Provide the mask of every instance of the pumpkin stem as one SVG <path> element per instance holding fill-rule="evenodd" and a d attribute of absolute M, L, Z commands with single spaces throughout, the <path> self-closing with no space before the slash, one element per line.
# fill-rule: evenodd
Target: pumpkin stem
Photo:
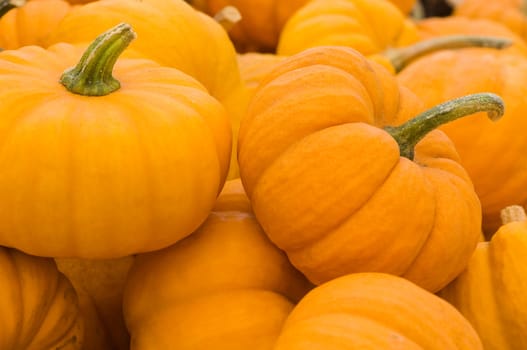
<path fill-rule="evenodd" d="M 505 208 L 501 210 L 500 214 L 502 222 L 503 225 L 514 222 L 520 222 L 527 221 L 527 216 L 523 207 L 519 205 L 513 205 Z"/>
<path fill-rule="evenodd" d="M 239 22 L 242 18 L 241 14 L 237 8 L 233 6 L 226 6 L 214 15 L 214 20 L 220 24 L 227 32 L 231 30 L 234 25 Z"/>
<path fill-rule="evenodd" d="M 465 96 L 442 103 L 422 113 L 416 117 L 396 127 L 385 127 L 385 130 L 392 135 L 399 145 L 401 156 L 413 160 L 415 146 L 426 134 L 444 124 L 465 116 L 484 111 L 488 114 L 489 118 L 494 121 L 498 120 L 504 113 L 504 104 L 502 99 L 497 95 L 490 93 L 478 93 Z"/>
<path fill-rule="evenodd" d="M 125 23 L 121 23 L 97 37 L 86 50 L 76 66 L 65 71 L 59 80 L 66 88 L 70 92 L 86 96 L 101 96 L 109 94 L 120 88 L 120 83 L 112 76 L 113 68 L 117 59 L 124 50 L 136 36 L 130 25 Z"/>
<path fill-rule="evenodd" d="M 413 61 L 420 57 L 433 52 L 448 49 L 455 49 L 471 47 L 480 47 L 500 49 L 506 48 L 513 43 L 512 39 L 486 36 L 462 35 L 449 35 L 420 41 L 410 46 L 399 48 L 392 48 L 383 52 L 383 55 L 389 59 L 396 72 L 400 72 L 405 67 Z"/>

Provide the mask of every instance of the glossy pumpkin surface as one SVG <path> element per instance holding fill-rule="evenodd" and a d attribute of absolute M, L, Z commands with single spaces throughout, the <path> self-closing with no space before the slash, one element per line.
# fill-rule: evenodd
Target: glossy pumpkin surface
<path fill-rule="evenodd" d="M 0 244 L 14 247 L 36 255 L 58 257 L 114 258 L 168 246 L 191 233 L 206 219 L 225 180 L 231 149 L 230 125 L 224 107 L 196 80 L 176 69 L 161 66 L 154 61 L 122 59 L 118 61 L 113 72 L 116 78 L 108 80 L 121 86 L 105 96 L 89 96 L 73 93 L 59 82 L 64 71 L 68 70 L 69 83 L 79 85 L 81 91 L 99 80 L 75 80 L 75 70 L 68 69 L 78 63 L 83 51 L 69 44 L 58 44 L 47 50 L 34 46 L 0 52 L 0 78 L 8 88 L 0 92 L 4 117 L 0 123 L 0 134 L 3 140 L 0 161 L 0 233 Z M 97 58 L 90 72 L 98 74 L 100 62 Z M 93 85 L 95 92 L 107 83 Z M 112 67 L 105 65 L 104 74 Z"/>
<path fill-rule="evenodd" d="M 378 271 L 401 275 L 430 290 L 438 290 L 461 272 L 475 247 L 480 233 L 481 216 L 479 200 L 451 142 L 440 132 L 431 132 L 416 145 L 414 161 L 401 156 L 397 142 L 381 128 L 408 120 L 423 110 L 419 100 L 405 88 L 400 86 L 388 71 L 351 49 L 343 47 L 321 47 L 305 51 L 282 62 L 265 80 L 253 99 L 240 129 L 239 154 L 241 177 L 257 218 L 273 242 L 286 251 L 293 264 L 316 284 L 351 272 Z M 446 250 L 443 242 L 450 242 Z"/>
<path fill-rule="evenodd" d="M 131 348 L 136 350 L 168 348 L 187 349 L 246 349 L 271 350 L 283 321 L 297 301 L 311 288 L 311 284 L 288 262 L 287 257 L 270 242 L 252 215 L 249 202 L 238 179 L 227 183 L 214 209 L 205 223 L 190 237 L 166 249 L 137 256 L 130 272 L 125 291 L 124 308 L 125 318 L 132 337 Z"/>

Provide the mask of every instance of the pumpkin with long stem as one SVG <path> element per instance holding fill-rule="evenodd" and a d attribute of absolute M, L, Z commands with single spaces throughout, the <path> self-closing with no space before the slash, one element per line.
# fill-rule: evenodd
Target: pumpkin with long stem
<path fill-rule="evenodd" d="M 85 51 L 69 44 L 57 44 L 47 50 L 36 46 L 0 52 L 0 78 L 5 88 L 0 91 L 3 111 L 0 126 L 2 153 L 0 157 L 0 243 L 38 256 L 93 258 L 114 258 L 165 247 L 192 233 L 207 217 L 226 179 L 231 151 L 231 128 L 225 109 L 198 81 L 180 71 L 148 60 L 119 59 L 120 54 L 136 36 L 128 24 L 120 24 L 98 37 Z"/>
<path fill-rule="evenodd" d="M 442 132 L 435 131 L 425 134 L 442 123 L 477 111 L 489 111 L 494 118 L 504 113 L 501 98 L 491 94 L 476 95 L 436 107 L 412 121 L 393 128 L 423 111 L 420 100 L 399 84 L 388 71 L 365 58 L 356 51 L 345 47 L 322 47 L 304 51 L 283 61 L 266 78 L 253 98 L 240 130 L 239 155 L 241 177 L 257 218 L 272 241 L 287 253 L 292 263 L 314 283 L 318 284 L 347 273 L 367 271 L 386 272 L 406 277 L 428 290 L 437 291 L 462 272 L 476 245 L 481 233 L 481 206 L 470 179 L 462 167 L 454 146 Z"/>

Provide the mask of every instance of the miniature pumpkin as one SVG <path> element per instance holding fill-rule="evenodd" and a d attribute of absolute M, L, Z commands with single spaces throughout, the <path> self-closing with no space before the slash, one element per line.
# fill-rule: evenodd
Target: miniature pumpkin
<path fill-rule="evenodd" d="M 404 46 L 417 42 L 419 38 L 414 24 L 395 6 L 387 0 L 313 0 L 300 9 L 288 20 L 281 33 L 277 49 L 277 54 L 286 56 L 298 53 L 308 48 L 325 45 L 340 45 L 352 47 L 365 55 L 370 55 L 379 53 L 390 47 L 397 47 Z"/>
<path fill-rule="evenodd" d="M 478 336 L 466 319 L 453 307 L 438 297 L 422 289 L 405 279 L 391 275 L 378 273 L 359 273 L 340 277 L 317 287 L 308 293 L 293 310 L 287 319 L 274 350 L 341 350 L 356 349 L 375 350 L 379 349 L 438 350 L 475 350 L 483 348 Z"/>
<path fill-rule="evenodd" d="M 276 245 L 287 253 L 291 262 L 314 283 L 318 284 L 348 273 L 369 271 L 384 272 L 404 276 L 428 290 L 437 291 L 457 276 L 463 269 L 475 248 L 480 235 L 481 207 L 469 177 L 459 163 L 459 159 L 451 142 L 439 131 L 432 131 L 415 146 L 415 158 L 411 146 L 399 155 L 405 141 L 395 141 L 397 127 L 389 132 L 381 128 L 397 125 L 422 112 L 422 106 L 415 96 L 398 84 L 389 72 L 352 49 L 344 47 L 319 47 L 302 52 L 283 61 L 266 78 L 253 98 L 240 128 L 239 147 L 240 175 L 256 215 L 265 232 Z M 501 100 L 495 96 L 471 97 L 458 107 L 466 114 L 489 108 L 498 114 L 502 112 Z M 424 132 L 420 121 L 413 121 Z M 436 113 L 433 109 L 420 117 Z M 407 137 L 416 132 L 410 128 Z M 458 108 L 451 105 L 440 108 Z"/>
<path fill-rule="evenodd" d="M 474 49 L 448 50 L 430 54 L 415 61 L 409 65 L 397 76 L 400 83 L 409 88 L 425 102 L 426 106 L 430 107 L 447 100 L 468 94 L 486 91 L 501 95 L 506 106 L 505 116 L 497 123 L 491 123 L 481 114 L 441 128 L 454 143 L 461 159 L 462 164 L 470 176 L 482 204 L 483 218 L 483 229 L 488 234 L 494 232 L 500 225 L 499 213 L 502 208 L 515 203 L 527 203 L 527 152 L 527 138 L 523 137 L 522 130 L 527 129 L 527 120 L 524 116 L 527 109 L 527 88 L 523 82 L 527 80 L 527 60 L 525 55 L 513 54 L 504 51 L 475 48 Z"/>
<path fill-rule="evenodd" d="M 0 48 L 5 49 L 16 49 L 23 46 L 32 45 L 46 46 L 50 34 L 57 26 L 59 22 L 71 9 L 71 5 L 67 2 L 63 0 L 41 0 L 28 2 L 22 6 L 12 9 L 0 18 Z"/>
<path fill-rule="evenodd" d="M 84 338 L 84 323 L 79 307 L 77 295 L 73 287 L 64 275 L 60 273 L 52 259 L 31 256 L 16 250 L 0 247 L 0 307 L 2 311 L 0 317 L 0 349 L 22 349 L 27 350 L 60 349 L 69 350 L 82 349 Z"/>
<path fill-rule="evenodd" d="M 249 96 L 253 96 L 258 87 L 267 74 L 271 72 L 277 64 L 283 61 L 287 57 L 268 53 L 264 53 L 248 52 L 250 53 L 238 54 L 238 63 L 241 75 L 242 78 L 249 92 Z"/>
<path fill-rule="evenodd" d="M 0 161 L 0 245 L 13 247 L 40 256 L 82 258 L 114 258 L 165 247 L 192 233 L 207 217 L 225 180 L 231 149 L 230 126 L 224 108 L 196 80 L 176 69 L 162 66 L 150 60 L 126 59 L 116 60 L 135 35 L 128 24 L 121 24 L 109 30 L 95 40 L 79 61 L 83 51 L 69 44 L 57 44 L 46 50 L 36 46 L 0 52 L 0 79 L 5 88 L 0 91 L 0 98 L 3 118 L 0 127 L 3 143 Z"/>
<path fill-rule="evenodd" d="M 91 42 L 96 35 L 121 22 L 129 23 L 137 34 L 137 39 L 123 55 L 127 57 L 142 57 L 152 59 L 163 65 L 176 68 L 192 76 L 202 83 L 214 97 L 220 101 L 228 111 L 232 129 L 233 139 L 236 140 L 240 121 L 245 111 L 248 100 L 248 96 L 240 76 L 234 47 L 224 29 L 210 17 L 194 9 L 182 0 L 144 0 L 140 1 L 118 0 L 106 0 L 93 2 L 73 9 L 62 21 L 50 39 L 51 43 L 63 42 L 74 43 L 82 43 Z M 232 150 L 228 179 L 238 177 L 238 170 L 235 145 Z"/>
<path fill-rule="evenodd" d="M 490 241 L 480 242 L 465 271 L 438 294 L 454 305 L 472 324 L 479 334 L 486 350 L 509 350 L 527 348 L 527 279 L 527 267 L 524 262 L 527 251 L 527 219 L 523 208 L 519 206 L 511 206 L 502 210 L 503 224 L 493 236 Z"/>
<path fill-rule="evenodd" d="M 302 275 L 290 265 L 285 254 L 276 248 L 268 239 L 253 216 L 239 179 L 228 181 L 213 211 L 205 222 L 194 234 L 170 247 L 154 252 L 138 255 L 130 271 L 125 290 L 124 305 L 125 319 L 131 335 L 131 350 L 156 349 L 176 349 L 180 350 L 215 349 L 244 350 L 248 349 L 271 350 L 284 320 L 296 302 L 312 287 Z"/>

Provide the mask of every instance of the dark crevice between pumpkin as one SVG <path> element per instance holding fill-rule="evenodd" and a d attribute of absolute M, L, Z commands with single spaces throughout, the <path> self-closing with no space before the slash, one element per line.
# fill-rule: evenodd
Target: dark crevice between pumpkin
<path fill-rule="evenodd" d="M 85 96 L 103 96 L 112 93 L 120 88 L 120 82 L 112 76 L 114 66 L 118 58 L 121 54 L 135 38 L 137 36 L 129 24 L 121 23 L 102 34 L 93 41 L 86 50 L 76 66 L 65 71 L 60 79 L 60 83 L 65 86 L 68 91 Z"/>
<path fill-rule="evenodd" d="M 450 100 L 434 107 L 424 112 L 412 119 L 396 127 L 388 126 L 384 128 L 397 142 L 399 146 L 401 156 L 412 160 L 414 159 L 414 149 L 417 143 L 430 132 L 444 124 L 469 115 L 479 112 L 487 112 L 489 118 L 494 121 L 498 120 L 504 113 L 504 102 L 500 97 L 492 93 L 477 93 Z"/>
<path fill-rule="evenodd" d="M 0 0 L 0 17 L 1 17 L 6 14 L 6 13 L 12 9 L 25 5 L 26 1 L 24 0 Z"/>

